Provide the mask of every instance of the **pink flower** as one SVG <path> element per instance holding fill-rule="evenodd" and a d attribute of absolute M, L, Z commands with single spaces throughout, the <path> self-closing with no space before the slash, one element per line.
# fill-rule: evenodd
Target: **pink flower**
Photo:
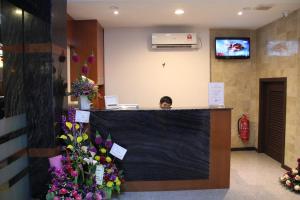
<path fill-rule="evenodd" d="M 102 200 L 102 198 L 101 194 L 97 193 L 95 194 L 96 200 Z"/>
<path fill-rule="evenodd" d="M 56 196 L 52 199 L 55 200 L 60 200 L 60 198 Z"/>
<path fill-rule="evenodd" d="M 72 190 L 72 196 L 74 197 L 78 195 L 78 193 L 75 189 L 73 192 Z"/>
<path fill-rule="evenodd" d="M 74 169 L 71 173 L 71 174 L 73 177 L 77 177 L 78 176 L 78 172 L 75 170 Z"/>
<path fill-rule="evenodd" d="M 75 198 L 75 200 L 82 200 L 82 197 L 80 195 L 76 195 Z"/>
<path fill-rule="evenodd" d="M 95 58 L 94 53 L 93 55 L 93 51 L 92 54 L 88 56 L 87 62 L 90 64 L 94 62 Z"/>
<path fill-rule="evenodd" d="M 86 63 L 82 66 L 81 70 L 84 75 L 87 75 L 88 73 L 88 65 Z"/>
<path fill-rule="evenodd" d="M 59 191 L 60 192 L 58 193 L 63 195 L 67 193 L 68 191 L 64 188 L 63 188 Z"/>
<path fill-rule="evenodd" d="M 79 58 L 78 54 L 75 52 L 73 52 L 72 58 L 73 62 L 78 63 L 80 59 Z"/>

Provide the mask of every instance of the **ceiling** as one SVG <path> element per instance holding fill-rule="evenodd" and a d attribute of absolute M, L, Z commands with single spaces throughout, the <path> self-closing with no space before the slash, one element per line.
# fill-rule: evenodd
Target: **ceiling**
<path fill-rule="evenodd" d="M 210 28 L 233 28 L 256 29 L 277 19 L 283 17 L 283 13 L 290 13 L 295 10 L 300 8 L 300 0 L 68 0 L 67 10 L 68 14 L 77 20 L 90 19 L 97 19 L 103 27 L 137 27 L 160 26 L 198 26 Z M 185 12 L 183 15 L 178 16 L 174 14 L 174 10 L 181 7 Z M 114 15 L 111 7 L 118 7 L 119 11 L 119 15 Z M 238 11 L 244 11 L 242 16 L 237 15 Z M 265 10 L 259 10 L 268 8 L 272 8 Z"/>

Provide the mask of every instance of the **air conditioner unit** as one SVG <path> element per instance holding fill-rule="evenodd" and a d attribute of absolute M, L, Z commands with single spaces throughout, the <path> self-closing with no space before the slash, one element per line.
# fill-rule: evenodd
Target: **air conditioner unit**
<path fill-rule="evenodd" d="M 155 49 L 175 48 L 198 48 L 197 36 L 196 33 L 153 33 L 152 36 L 152 48 Z"/>

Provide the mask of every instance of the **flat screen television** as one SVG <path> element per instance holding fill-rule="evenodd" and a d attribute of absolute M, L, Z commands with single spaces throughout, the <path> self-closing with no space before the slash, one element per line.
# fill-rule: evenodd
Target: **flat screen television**
<path fill-rule="evenodd" d="M 215 57 L 218 59 L 246 59 L 250 58 L 250 38 L 234 37 L 216 37 L 215 40 Z"/>

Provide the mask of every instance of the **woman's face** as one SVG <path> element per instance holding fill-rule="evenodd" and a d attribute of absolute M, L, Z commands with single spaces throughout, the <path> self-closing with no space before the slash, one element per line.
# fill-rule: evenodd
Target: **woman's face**
<path fill-rule="evenodd" d="M 160 104 L 160 108 L 164 109 L 168 109 L 171 108 L 171 104 L 167 103 L 168 102 L 164 102 Z"/>

